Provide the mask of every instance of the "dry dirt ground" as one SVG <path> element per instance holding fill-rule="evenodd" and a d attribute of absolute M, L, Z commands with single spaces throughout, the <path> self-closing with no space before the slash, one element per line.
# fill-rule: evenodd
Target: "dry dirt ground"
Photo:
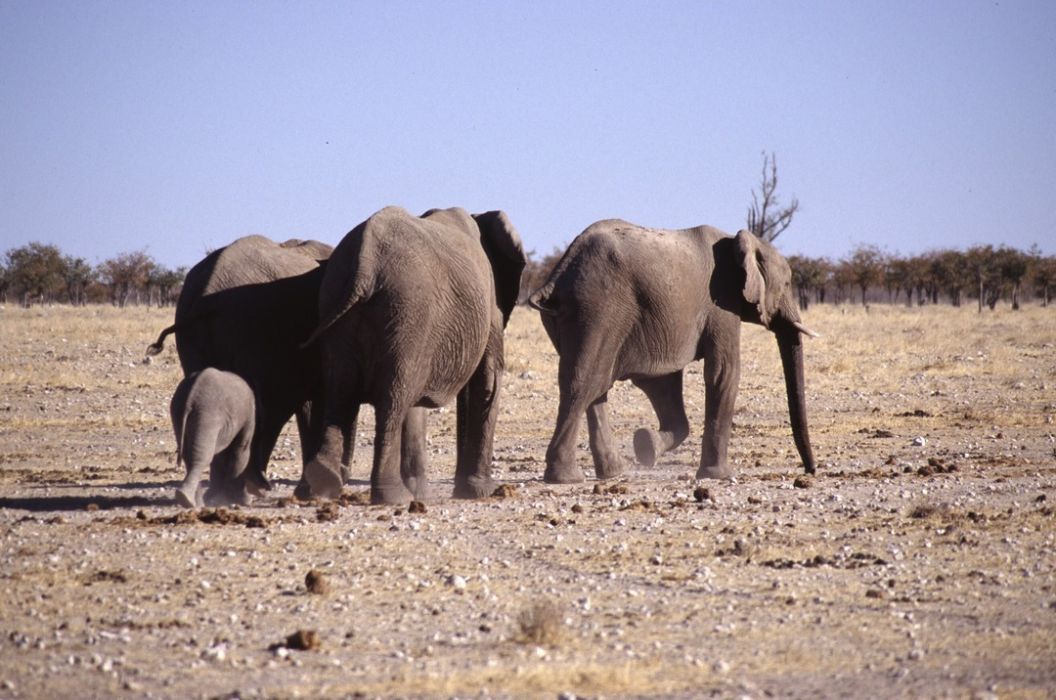
<path fill-rule="evenodd" d="M 166 405 L 180 375 L 172 343 L 152 364 L 142 364 L 143 349 L 171 319 L 171 309 L 0 309 L 0 698 L 13 697 L 771 697 L 1051 697 L 1056 691 L 1056 307 L 977 314 L 974 308 L 811 308 L 805 321 L 824 335 L 806 347 L 812 434 L 821 467 L 816 477 L 802 480 L 788 425 L 776 343 L 763 329 L 745 327 L 743 376 L 731 452 L 739 467 L 736 482 L 695 484 L 704 400 L 699 366 L 689 367 L 686 387 L 694 437 L 651 469 L 637 468 L 623 481 L 553 487 L 540 481 L 556 408 L 556 359 L 534 313 L 518 308 L 507 334 L 508 371 L 494 455 L 502 493 L 481 502 L 452 501 L 453 410 L 432 411 L 430 437 L 436 494 L 423 511 L 361 505 L 370 459 L 371 412 L 362 419 L 352 483 L 340 503 L 300 503 L 290 500 L 299 469 L 296 435 L 288 430 L 273 458 L 274 496 L 253 507 L 226 511 L 182 511 L 171 500 L 179 478 Z M 634 428 L 654 422 L 641 393 L 622 383 L 611 393 L 612 419 L 629 460 Z M 580 464 L 590 466 L 584 427 Z"/>

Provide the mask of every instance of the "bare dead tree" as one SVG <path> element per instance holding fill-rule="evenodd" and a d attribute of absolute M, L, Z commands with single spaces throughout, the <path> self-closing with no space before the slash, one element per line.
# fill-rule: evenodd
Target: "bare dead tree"
<path fill-rule="evenodd" d="M 798 200 L 794 197 L 787 207 L 781 208 L 776 192 L 778 182 L 776 160 L 776 154 L 768 154 L 764 151 L 764 161 L 762 171 L 761 194 L 752 191 L 752 205 L 748 208 L 747 221 L 747 228 L 762 240 L 773 242 L 790 224 L 799 206 Z"/>

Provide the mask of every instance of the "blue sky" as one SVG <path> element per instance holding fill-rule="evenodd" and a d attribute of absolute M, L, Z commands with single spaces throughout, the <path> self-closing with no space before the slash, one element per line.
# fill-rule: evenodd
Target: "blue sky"
<path fill-rule="evenodd" d="M 741 226 L 767 150 L 777 154 L 782 199 L 798 198 L 802 209 L 778 243 L 783 252 L 840 257 L 862 242 L 903 254 L 989 242 L 1056 253 L 1056 2 L 858 2 L 496 2 L 196 2 L 0 0 L 0 251 L 37 240 L 93 262 L 141 248 L 166 265 L 191 265 L 212 249 L 248 233 L 337 241 L 357 223 L 388 203 L 417 211 L 444 206 L 507 210 L 529 248 L 545 254 L 600 218 L 620 217 L 651 226 L 680 227 L 708 223 L 732 232 Z"/>

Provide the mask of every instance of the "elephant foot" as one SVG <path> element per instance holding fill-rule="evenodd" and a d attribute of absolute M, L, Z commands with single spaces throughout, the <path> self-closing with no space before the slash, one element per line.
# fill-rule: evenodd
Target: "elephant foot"
<path fill-rule="evenodd" d="M 585 481 L 585 477 L 581 469 L 574 465 L 568 465 L 548 464 L 543 477 L 544 483 L 557 484 L 571 484 L 582 483 Z"/>
<path fill-rule="evenodd" d="M 648 467 L 654 467 L 659 457 L 665 450 L 663 439 L 659 432 L 649 429 L 641 428 L 635 431 L 633 438 L 633 443 L 636 459 L 639 464 Z"/>
<path fill-rule="evenodd" d="M 185 508 L 196 508 L 198 504 L 196 492 L 188 487 L 176 489 L 175 500 L 177 504 Z"/>
<path fill-rule="evenodd" d="M 734 477 L 734 470 L 727 465 L 714 465 L 704 466 L 700 466 L 696 475 L 696 480 L 707 479 L 730 480 Z"/>
<path fill-rule="evenodd" d="M 470 477 L 466 479 L 456 479 L 453 496 L 456 498 L 469 499 L 477 499 L 489 497 L 495 492 L 496 486 L 495 482 L 489 477 Z"/>
<path fill-rule="evenodd" d="M 307 501 L 312 499 L 314 495 L 310 486 L 306 479 L 303 476 L 295 488 L 293 494 L 295 498 L 301 501 Z"/>
<path fill-rule="evenodd" d="M 337 471 L 333 470 L 319 460 L 313 460 L 304 466 L 303 478 L 307 483 L 310 494 L 320 498 L 335 499 L 340 497 L 343 486 L 341 474 Z"/>
<path fill-rule="evenodd" d="M 217 507 L 233 505 L 247 506 L 252 503 L 252 497 L 244 488 L 234 489 L 220 487 L 216 488 L 210 487 L 204 492 L 203 503 L 209 507 Z"/>
<path fill-rule="evenodd" d="M 262 474 L 251 468 L 242 473 L 242 480 L 248 493 L 254 496 L 264 496 L 266 491 L 270 491 L 272 488 L 270 481 Z"/>
<path fill-rule="evenodd" d="M 415 500 L 414 495 L 402 482 L 394 485 L 373 485 L 371 489 L 371 505 L 403 505 Z"/>
<path fill-rule="evenodd" d="M 595 475 L 598 480 L 610 480 L 624 475 L 627 470 L 623 459 L 615 454 L 609 453 L 600 458 L 596 456 L 594 460 L 595 468 Z"/>
<path fill-rule="evenodd" d="M 404 486 L 412 496 L 412 500 L 423 502 L 428 501 L 429 491 L 429 484 L 425 477 L 412 476 L 404 479 Z"/>

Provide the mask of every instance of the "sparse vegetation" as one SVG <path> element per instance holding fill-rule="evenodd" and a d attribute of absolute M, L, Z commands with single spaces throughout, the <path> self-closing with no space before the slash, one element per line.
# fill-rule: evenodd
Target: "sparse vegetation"
<path fill-rule="evenodd" d="M 563 611 L 558 604 L 550 600 L 536 600 L 523 609 L 518 617 L 519 639 L 522 643 L 545 646 L 556 646 L 562 641 L 565 624 Z"/>

